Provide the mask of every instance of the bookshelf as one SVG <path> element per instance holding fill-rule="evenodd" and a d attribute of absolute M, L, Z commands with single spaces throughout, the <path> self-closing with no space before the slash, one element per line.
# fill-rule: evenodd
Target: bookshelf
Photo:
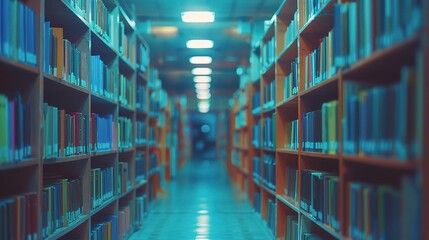
<path fill-rule="evenodd" d="M 243 105 L 252 105 L 247 125 L 251 130 L 247 141 L 252 143 L 249 149 L 251 175 L 247 191 L 250 201 L 277 239 L 301 239 L 312 234 L 323 239 L 357 239 L 385 237 L 391 239 L 424 239 L 428 237 L 428 222 L 424 217 L 428 209 L 423 203 L 428 197 L 425 187 L 428 183 L 426 157 L 428 128 L 422 123 L 427 117 L 428 98 L 424 96 L 428 47 L 426 43 L 429 23 L 427 19 L 428 4 L 411 0 L 407 6 L 400 5 L 400 1 L 391 1 L 389 6 L 394 13 L 390 18 L 384 18 L 387 10 L 380 5 L 385 1 L 375 1 L 285 0 L 266 26 L 266 30 L 258 44 L 251 52 L 252 82 L 246 85 L 248 95 L 242 98 L 247 100 Z M 230 108 L 231 140 L 241 139 L 233 120 L 240 109 L 236 104 Z M 240 147 L 232 147 L 230 161 L 240 162 L 244 160 Z M 232 179 L 242 185 L 243 174 L 232 164 Z M 409 20 L 403 26 L 396 23 L 401 16 Z M 384 29 L 379 26 L 383 24 L 390 24 L 391 28 Z M 393 206 L 404 211 L 392 210 L 385 206 Z M 377 9 L 378 14 L 372 13 L 367 9 Z M 381 209 L 378 215 L 374 214 L 374 208 Z M 407 224 L 398 220 L 407 218 Z M 383 219 L 392 219 L 387 224 Z M 409 9 L 403 13 L 398 9 Z"/>
<path fill-rule="evenodd" d="M 8 81 L 0 85 L 1 115 L 1 128 L 11 130 L 1 134 L 0 177 L 2 181 L 0 193 L 0 205 L 5 208 L 21 209 L 23 223 L 3 225 L 1 232 L 11 239 L 90 239 L 92 234 L 108 225 L 119 226 L 107 234 L 126 240 L 131 233 L 140 227 L 149 205 L 159 188 L 155 171 L 161 167 L 156 164 L 150 164 L 151 150 L 149 134 L 149 126 L 158 120 L 158 115 L 150 115 L 150 96 L 154 79 L 150 76 L 149 45 L 134 26 L 134 14 L 115 1 L 105 0 L 75 1 L 60 0 L 51 2 L 37 1 L 24 2 L 18 1 L 1 1 L 3 17 L 17 14 L 12 9 L 20 9 L 16 18 L 0 18 L 1 31 L 11 32 L 10 39 L 2 38 L 0 44 L 0 72 Z M 25 31 L 10 31 L 6 29 L 19 29 L 24 23 Z M 159 139 L 153 139 L 152 145 L 162 145 Z"/>

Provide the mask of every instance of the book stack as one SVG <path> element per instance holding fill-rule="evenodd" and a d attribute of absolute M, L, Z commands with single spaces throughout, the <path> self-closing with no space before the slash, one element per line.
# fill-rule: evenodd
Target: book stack
<path fill-rule="evenodd" d="M 22 96 L 20 93 L 16 93 L 9 96 L 0 94 L 0 129 L 3 129 L 0 132 L 0 164 L 20 161 L 32 157 L 31 138 L 31 110 L 29 105 L 23 102 Z"/>
<path fill-rule="evenodd" d="M 146 179 L 146 163 L 145 152 L 143 151 L 138 151 L 136 152 L 135 167 L 135 181 L 138 182 Z"/>
<path fill-rule="evenodd" d="M 126 239 L 128 235 L 132 232 L 135 226 L 136 205 L 134 200 L 133 200 L 129 202 L 127 206 L 125 206 L 120 210 L 118 212 L 119 223 L 119 227 L 118 231 L 119 235 L 117 236 L 122 236 L 123 239 Z"/>
<path fill-rule="evenodd" d="M 136 199 L 136 225 L 138 226 L 142 226 L 143 224 L 144 218 L 147 211 L 146 199 L 147 199 L 146 195 L 144 194 L 140 196 L 137 196 Z"/>
<path fill-rule="evenodd" d="M 260 91 L 256 91 L 252 97 L 252 114 L 258 114 L 261 110 L 261 95 Z"/>
<path fill-rule="evenodd" d="M 126 162 L 118 162 L 118 193 L 126 194 L 125 193 L 130 189 L 131 185 L 131 174 L 129 170 L 130 168 L 128 163 Z"/>
<path fill-rule="evenodd" d="M 274 199 L 268 199 L 267 218 L 267 225 L 269 229 L 270 229 L 274 236 L 276 235 L 276 205 L 277 207 L 276 200 Z"/>
<path fill-rule="evenodd" d="M 117 69 L 113 67 L 111 68 L 104 64 L 99 55 L 94 55 L 96 56 L 91 56 L 90 61 L 90 66 L 91 88 L 91 94 L 96 94 L 102 96 L 111 100 L 115 102 L 118 100 L 118 96 L 117 78 L 118 73 Z"/>
<path fill-rule="evenodd" d="M 266 43 L 263 44 L 261 51 L 261 56 L 262 66 L 261 70 L 264 72 L 268 70 L 274 62 L 275 58 L 275 45 L 276 43 L 274 35 L 273 37 L 269 39 Z"/>
<path fill-rule="evenodd" d="M 262 174 L 261 167 L 261 160 L 259 156 L 256 156 L 252 159 L 253 163 L 253 177 L 259 184 L 259 180 L 261 177 L 261 172 Z"/>
<path fill-rule="evenodd" d="M 2 233 L 2 239 L 37 239 L 37 220 L 38 216 L 37 209 L 38 209 L 37 194 L 35 191 L 30 193 L 26 193 L 21 195 L 13 196 L 4 199 L 0 199 L 0 214 L 2 221 L 0 228 L 0 232 Z"/>
<path fill-rule="evenodd" d="M 118 148 L 121 150 L 126 150 L 133 147 L 133 123 L 132 119 L 125 117 L 118 117 Z"/>
<path fill-rule="evenodd" d="M 146 112 L 147 110 L 147 105 L 146 107 L 147 101 L 147 90 L 145 86 L 139 84 L 138 86 L 137 84 L 136 95 L 136 109 L 142 111 L 142 112 Z"/>
<path fill-rule="evenodd" d="M 291 43 L 297 39 L 299 30 L 299 12 L 297 11 L 295 11 L 293 18 L 289 24 L 285 32 L 284 36 L 285 48 L 288 48 Z"/>
<path fill-rule="evenodd" d="M 72 84 L 86 89 L 88 88 L 89 74 L 88 70 L 89 61 L 87 53 L 79 49 L 70 41 L 64 38 L 64 32 L 63 28 L 51 27 L 49 21 L 44 22 L 44 30 L 43 34 L 45 39 L 44 44 L 44 52 L 43 71 L 47 73 Z"/>
<path fill-rule="evenodd" d="M 263 157 L 263 172 L 264 170 L 263 177 L 263 184 L 270 189 L 275 191 L 276 189 L 276 165 L 275 156 L 270 154 L 264 154 Z"/>
<path fill-rule="evenodd" d="M 259 192 L 255 192 L 254 195 L 254 201 L 253 203 L 255 211 L 260 214 L 261 212 L 261 193 Z"/>
<path fill-rule="evenodd" d="M 138 45 L 137 43 L 136 59 L 137 57 L 137 67 L 140 71 L 145 72 L 148 70 L 149 64 L 149 50 L 143 44 L 139 43 Z"/>
<path fill-rule="evenodd" d="M 328 226 L 332 227 L 335 231 L 339 231 L 340 227 L 339 218 L 339 181 L 338 176 L 329 173 L 309 170 L 303 170 L 301 175 L 300 208 L 310 213 L 312 217 Z"/>
<path fill-rule="evenodd" d="M 125 77 L 124 75 L 120 74 L 119 77 L 119 102 L 120 104 L 129 108 L 134 108 L 134 89 L 134 82 Z"/>
<path fill-rule="evenodd" d="M 43 155 L 44 159 L 61 158 L 75 155 L 88 154 L 88 139 L 89 131 L 87 115 L 77 112 L 68 114 L 63 110 L 56 107 L 50 106 L 46 103 L 44 103 L 43 110 L 43 115 L 44 119 L 43 126 L 43 136 L 44 144 Z"/>
<path fill-rule="evenodd" d="M 252 126 L 253 131 L 252 140 L 252 145 L 256 148 L 260 148 L 261 146 L 261 124 L 260 126 L 261 120 L 258 120 L 258 123 Z"/>
<path fill-rule="evenodd" d="M 286 218 L 286 223 L 285 230 L 286 228 L 285 235 L 285 240 L 298 240 L 299 238 L 299 227 L 298 216 L 294 215 L 287 215 Z"/>
<path fill-rule="evenodd" d="M 316 152 L 321 152 L 331 154 L 336 154 L 338 151 L 338 133 L 337 129 L 338 109 L 338 100 L 334 100 L 329 102 L 322 104 L 322 109 L 311 112 L 303 113 L 303 151 Z"/>
<path fill-rule="evenodd" d="M 109 217 L 103 222 L 98 224 L 93 224 L 91 227 L 90 240 L 95 240 L 116 239 L 119 235 L 118 234 L 118 216 L 114 215 L 113 215 Z"/>
<path fill-rule="evenodd" d="M 90 0 L 91 8 L 90 6 L 91 12 L 91 25 L 94 30 L 103 38 L 109 43 L 111 43 L 113 35 L 112 33 L 117 31 L 113 31 L 114 18 L 113 16 L 105 4 L 102 0 Z"/>
<path fill-rule="evenodd" d="M 68 226 L 78 219 L 83 213 L 83 186 L 82 179 L 44 179 L 44 186 L 42 194 L 42 236 L 45 238 L 54 233 L 58 229 Z"/>
<path fill-rule="evenodd" d="M 36 13 L 22 2 L 17 0 L 0 0 L 0 54 L 14 60 L 22 62 L 32 66 L 37 66 L 37 55 L 36 38 L 37 34 L 36 19 Z"/>
<path fill-rule="evenodd" d="M 299 130 L 299 122 L 297 118 L 296 120 L 292 120 L 292 121 L 289 126 L 290 126 L 290 143 L 288 144 L 286 144 L 286 148 L 290 150 L 295 150 L 296 152 L 299 148 L 298 132 Z M 288 131 L 288 129 L 285 130 Z"/>
<path fill-rule="evenodd" d="M 149 163 L 149 175 L 151 175 L 159 171 L 158 166 L 158 155 L 154 153 L 150 153 L 149 158 L 150 162 Z"/>
<path fill-rule="evenodd" d="M 146 122 L 142 121 L 136 121 L 137 136 L 136 137 L 136 144 L 139 145 L 146 144 L 146 132 L 147 134 L 146 127 Z"/>
<path fill-rule="evenodd" d="M 297 168 L 287 166 L 286 168 L 285 187 L 284 191 L 286 196 L 295 201 L 299 200 L 298 199 L 298 176 L 299 176 Z"/>
<path fill-rule="evenodd" d="M 276 113 L 273 113 L 271 116 L 266 118 L 262 119 L 262 144 L 264 148 L 273 149 L 275 149 L 276 145 Z"/>
<path fill-rule="evenodd" d="M 327 36 L 323 37 L 320 41 L 320 45 L 315 49 L 310 54 L 305 56 L 305 74 L 304 72 L 305 89 L 315 86 L 323 81 L 328 79 L 336 74 L 337 70 L 334 60 L 334 35 L 333 31 L 330 31 Z"/>
<path fill-rule="evenodd" d="M 90 118 L 91 128 L 91 132 L 90 145 L 91 152 L 99 152 L 113 150 L 117 150 L 117 124 L 113 120 L 113 116 L 110 114 L 106 115 L 102 115 L 94 113 L 91 113 Z"/>
<path fill-rule="evenodd" d="M 270 109 L 274 107 L 275 107 L 276 99 L 276 81 L 273 80 L 264 87 L 264 94 L 263 109 Z"/>
<path fill-rule="evenodd" d="M 104 168 L 105 169 L 97 168 L 91 169 L 91 201 L 92 209 L 95 209 L 113 197 L 115 193 L 114 188 L 114 181 L 115 171 L 114 167 Z"/>
<path fill-rule="evenodd" d="M 293 96 L 297 95 L 297 94 L 299 90 L 299 77 L 298 73 L 299 69 L 299 62 L 297 58 L 295 61 L 291 62 L 291 71 L 289 75 L 285 76 L 284 81 L 284 100 L 286 100 Z"/>

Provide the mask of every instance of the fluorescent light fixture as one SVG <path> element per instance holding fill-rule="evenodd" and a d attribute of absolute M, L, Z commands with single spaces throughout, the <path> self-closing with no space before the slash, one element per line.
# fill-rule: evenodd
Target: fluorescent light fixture
<path fill-rule="evenodd" d="M 191 57 L 189 60 L 191 64 L 208 64 L 212 63 L 212 58 L 209 56 L 193 56 L 195 57 Z"/>
<path fill-rule="evenodd" d="M 174 26 L 156 26 L 151 28 L 151 33 L 152 35 L 168 37 L 169 36 L 174 36 L 178 34 L 178 28 Z"/>
<path fill-rule="evenodd" d="M 209 93 L 205 94 L 198 94 L 196 95 L 197 99 L 202 100 L 207 100 L 211 98 L 211 94 Z"/>
<path fill-rule="evenodd" d="M 196 83 L 210 83 L 211 81 L 211 77 L 209 76 L 194 76 L 193 81 Z"/>
<path fill-rule="evenodd" d="M 197 94 L 206 93 L 210 93 L 210 89 L 197 89 L 195 90 Z"/>
<path fill-rule="evenodd" d="M 196 83 L 195 86 L 196 89 L 201 90 L 205 90 L 210 89 L 210 84 L 208 83 Z"/>
<path fill-rule="evenodd" d="M 198 102 L 198 108 L 210 108 L 210 103 L 206 101 L 200 101 L 202 102 Z"/>
<path fill-rule="evenodd" d="M 195 75 L 208 75 L 212 74 L 212 72 L 211 68 L 195 68 L 192 70 L 192 74 Z"/>
<path fill-rule="evenodd" d="M 208 113 L 209 111 L 208 107 L 207 109 L 199 109 L 199 112 L 202 113 Z"/>
<path fill-rule="evenodd" d="M 183 12 L 181 13 L 182 21 L 188 23 L 207 23 L 214 22 L 215 20 L 215 14 L 214 12 L 204 11 L 186 11 L 188 12 Z"/>
<path fill-rule="evenodd" d="M 212 40 L 188 40 L 186 44 L 187 48 L 213 48 L 213 44 L 214 45 Z"/>

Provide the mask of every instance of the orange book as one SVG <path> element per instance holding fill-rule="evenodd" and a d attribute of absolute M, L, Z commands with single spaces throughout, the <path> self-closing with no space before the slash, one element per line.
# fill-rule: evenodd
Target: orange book
<path fill-rule="evenodd" d="M 57 71 L 55 76 L 62 79 L 63 77 L 64 56 L 63 53 L 64 53 L 63 34 L 63 28 L 52 28 L 53 34 L 53 36 L 57 38 L 58 40 L 56 52 L 57 58 Z"/>

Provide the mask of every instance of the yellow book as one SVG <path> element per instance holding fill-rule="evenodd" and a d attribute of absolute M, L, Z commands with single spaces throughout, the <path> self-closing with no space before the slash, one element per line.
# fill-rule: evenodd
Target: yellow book
<path fill-rule="evenodd" d="M 57 38 L 58 42 L 57 43 L 56 55 L 57 55 L 56 61 L 57 59 L 57 68 L 55 73 L 53 74 L 59 78 L 61 78 L 63 77 L 64 57 L 63 32 L 63 28 L 52 28 L 53 34 L 53 36 Z"/>

